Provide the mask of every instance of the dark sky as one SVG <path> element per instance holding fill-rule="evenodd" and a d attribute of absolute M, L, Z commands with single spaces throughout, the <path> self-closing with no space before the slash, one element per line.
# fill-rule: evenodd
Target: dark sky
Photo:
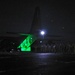
<path fill-rule="evenodd" d="M 74 32 L 75 34 L 75 4 L 72 0 L 68 1 L 65 1 L 61 0 L 63 1 L 51 0 L 53 1 L 47 0 L 43 0 L 45 1 L 39 0 L 24 0 L 24 2 L 20 1 L 14 1 L 16 0 L 12 1 L 13 0 L 7 1 L 7 0 L 5 1 L 0 1 L 0 32 L 25 32 L 25 33 L 29 32 L 32 22 L 35 9 L 36 6 L 39 6 L 40 7 L 41 15 L 41 24 L 45 26 L 47 33 L 52 34 L 50 35 L 58 34 L 56 35 L 60 34 L 59 35 L 63 34 L 61 35 L 66 35 L 75 36 Z"/>

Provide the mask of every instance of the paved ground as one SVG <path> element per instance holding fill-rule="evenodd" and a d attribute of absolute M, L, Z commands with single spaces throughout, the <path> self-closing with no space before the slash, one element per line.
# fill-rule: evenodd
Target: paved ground
<path fill-rule="evenodd" d="M 17 75 L 66 75 L 70 74 L 73 75 L 73 74 L 75 75 L 75 55 L 73 54 L 62 54 L 58 53 L 60 54 L 50 53 L 11 53 L 13 54 L 7 53 L 0 53 L 0 75 L 2 74 L 9 75 L 14 75 L 12 74 Z"/>

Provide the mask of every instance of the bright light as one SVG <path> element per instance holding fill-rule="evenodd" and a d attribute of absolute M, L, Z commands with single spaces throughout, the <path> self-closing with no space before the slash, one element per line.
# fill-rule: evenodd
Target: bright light
<path fill-rule="evenodd" d="M 40 34 L 43 35 L 45 34 L 45 31 L 41 31 Z"/>

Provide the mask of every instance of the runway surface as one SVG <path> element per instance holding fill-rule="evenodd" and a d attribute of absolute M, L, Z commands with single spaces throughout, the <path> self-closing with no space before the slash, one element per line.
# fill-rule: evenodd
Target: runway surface
<path fill-rule="evenodd" d="M 66 75 L 70 74 L 73 75 L 73 74 L 75 75 L 75 54 L 69 54 L 55 53 L 0 53 L 0 75 L 2 74 L 9 75 Z"/>

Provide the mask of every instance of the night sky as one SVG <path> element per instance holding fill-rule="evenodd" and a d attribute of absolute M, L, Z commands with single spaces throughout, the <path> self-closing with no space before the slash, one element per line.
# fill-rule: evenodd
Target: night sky
<path fill-rule="evenodd" d="M 45 1 L 39 0 L 25 0 L 24 2 L 20 1 L 14 1 L 16 0 L 12 1 L 13 0 L 7 1 L 8 0 L 4 1 L 0 1 L 0 31 L 1 33 L 6 32 L 22 32 L 26 33 L 29 32 L 32 22 L 34 14 L 35 8 L 37 6 L 41 7 L 40 8 L 41 18 L 41 25 L 44 25 L 45 29 L 46 30 L 48 34 L 53 35 L 62 35 L 67 36 L 65 35 L 70 36 L 75 36 L 75 4 L 72 0 L 68 1 L 62 1 L 64 0 L 60 1 L 62 0 L 59 1 L 55 0 L 49 1 L 51 0 L 43 0 Z"/>

